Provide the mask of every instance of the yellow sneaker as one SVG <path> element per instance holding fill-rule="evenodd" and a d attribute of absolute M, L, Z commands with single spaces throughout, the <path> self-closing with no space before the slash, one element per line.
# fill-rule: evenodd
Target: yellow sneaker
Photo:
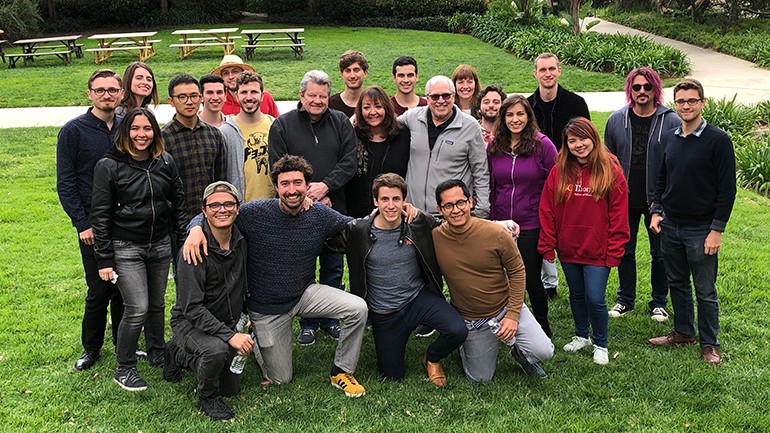
<path fill-rule="evenodd" d="M 348 373 L 342 373 L 331 377 L 331 384 L 337 388 L 342 389 L 347 397 L 360 397 L 365 394 L 365 390 L 363 386 L 358 383 L 352 374 Z"/>

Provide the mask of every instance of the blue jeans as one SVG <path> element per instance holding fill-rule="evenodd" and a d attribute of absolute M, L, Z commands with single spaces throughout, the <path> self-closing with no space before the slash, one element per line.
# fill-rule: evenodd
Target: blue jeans
<path fill-rule="evenodd" d="M 171 238 L 167 236 L 157 243 L 138 243 L 120 240 L 113 240 L 114 250 L 115 272 L 119 275 L 117 285 L 124 300 L 124 314 L 118 331 L 117 350 L 116 356 L 119 367 L 132 367 L 136 365 L 136 350 L 139 336 L 144 325 L 147 351 L 150 361 L 162 356 L 165 342 L 164 337 L 164 316 L 165 308 L 164 299 L 171 255 Z"/>
<path fill-rule="evenodd" d="M 692 274 L 692 283 L 695 287 L 695 294 L 698 306 L 698 331 L 700 345 L 720 346 L 716 336 L 719 331 L 719 303 L 715 284 L 718 270 L 718 255 L 705 255 L 704 241 L 710 232 L 709 225 L 694 227 L 677 225 L 665 218 L 662 223 L 662 247 L 674 315 L 674 330 L 686 336 L 695 336 L 694 317 L 694 309 L 690 276 Z"/>
<path fill-rule="evenodd" d="M 651 217 L 648 211 L 644 209 L 635 209 L 629 208 L 630 239 L 625 246 L 625 253 L 618 267 L 619 286 L 617 292 L 617 302 L 631 309 L 635 307 L 637 283 L 636 253 L 637 239 L 639 224 L 643 217 L 644 225 L 647 230 L 650 248 L 651 264 L 651 284 L 652 288 L 651 299 L 648 304 L 649 311 L 657 307 L 665 307 L 667 303 L 668 285 L 661 247 L 660 234 L 656 234 L 649 229 Z"/>
<path fill-rule="evenodd" d="M 575 326 L 575 334 L 580 337 L 585 338 L 591 337 L 595 345 L 607 349 L 608 339 L 608 318 L 606 302 L 606 289 L 610 268 L 605 266 L 595 266 L 561 262 L 562 268 L 570 291 L 569 300 Z"/>
<path fill-rule="evenodd" d="M 400 310 L 387 314 L 380 314 L 369 311 L 369 318 L 372 325 L 378 369 L 382 376 L 391 380 L 401 380 L 405 374 L 405 354 L 407 343 L 411 334 L 418 325 L 423 324 L 427 325 L 438 331 L 439 335 L 426 351 L 426 359 L 431 362 L 437 362 L 444 358 L 463 344 L 468 333 L 465 322 L 459 314 L 443 297 L 436 294 L 427 289 L 423 289 L 417 296 Z"/>
<path fill-rule="evenodd" d="M 319 284 L 325 285 L 336 288 L 342 288 L 342 279 L 344 271 L 344 263 L 343 254 L 332 252 L 324 247 L 324 251 L 319 256 Z M 321 318 L 306 318 L 302 317 L 299 322 L 301 329 L 311 329 L 316 330 L 320 327 L 324 328 L 328 328 L 335 325 L 339 325 L 338 319 L 319 317 Z"/>

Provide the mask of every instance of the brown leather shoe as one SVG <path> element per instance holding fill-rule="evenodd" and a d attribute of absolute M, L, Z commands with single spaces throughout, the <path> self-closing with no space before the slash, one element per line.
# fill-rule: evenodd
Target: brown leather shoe
<path fill-rule="evenodd" d="M 716 365 L 720 364 L 721 360 L 721 355 L 718 347 L 707 345 L 701 346 L 701 355 L 704 361 L 708 362 L 708 363 Z"/>
<path fill-rule="evenodd" d="M 426 355 L 423 355 L 422 364 L 428 375 L 428 377 L 432 383 L 439 387 L 446 387 L 446 378 L 442 367 L 439 362 L 431 362 L 427 361 Z"/>
<path fill-rule="evenodd" d="M 695 337 L 686 336 L 675 331 L 672 332 L 664 336 L 649 339 L 648 343 L 655 346 L 673 346 L 695 344 Z"/>

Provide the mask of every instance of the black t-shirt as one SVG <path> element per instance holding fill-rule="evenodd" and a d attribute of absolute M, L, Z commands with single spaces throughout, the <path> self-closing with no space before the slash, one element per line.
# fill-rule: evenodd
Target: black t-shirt
<path fill-rule="evenodd" d="M 455 118 L 456 117 L 458 108 L 454 106 L 452 111 L 452 115 L 445 121 L 441 124 L 437 126 L 434 123 L 430 110 L 427 111 L 429 148 L 432 151 L 435 145 L 437 138 L 446 127 L 450 125 Z"/>
<path fill-rule="evenodd" d="M 355 113 L 355 106 L 351 107 L 345 104 L 341 97 L 341 93 L 338 93 L 331 96 L 328 103 L 329 108 L 341 111 L 348 117 L 352 117 Z"/>
<path fill-rule="evenodd" d="M 647 168 L 647 149 L 649 138 L 649 134 L 653 116 L 641 117 L 635 114 L 633 110 L 629 110 L 632 131 L 631 138 L 631 157 L 628 184 L 629 192 L 629 208 L 636 209 L 648 209 L 647 196 L 647 178 L 646 174 Z"/>

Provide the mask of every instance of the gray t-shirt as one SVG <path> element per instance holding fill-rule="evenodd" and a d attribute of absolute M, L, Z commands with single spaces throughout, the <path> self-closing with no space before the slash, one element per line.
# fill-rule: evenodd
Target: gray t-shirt
<path fill-rule="evenodd" d="M 400 228 L 389 230 L 382 230 L 372 226 L 372 233 L 377 237 L 366 260 L 367 284 L 368 289 L 366 299 L 370 310 L 379 314 L 387 314 L 398 310 L 415 298 L 424 286 L 414 245 L 407 241 L 399 246 Z"/>

